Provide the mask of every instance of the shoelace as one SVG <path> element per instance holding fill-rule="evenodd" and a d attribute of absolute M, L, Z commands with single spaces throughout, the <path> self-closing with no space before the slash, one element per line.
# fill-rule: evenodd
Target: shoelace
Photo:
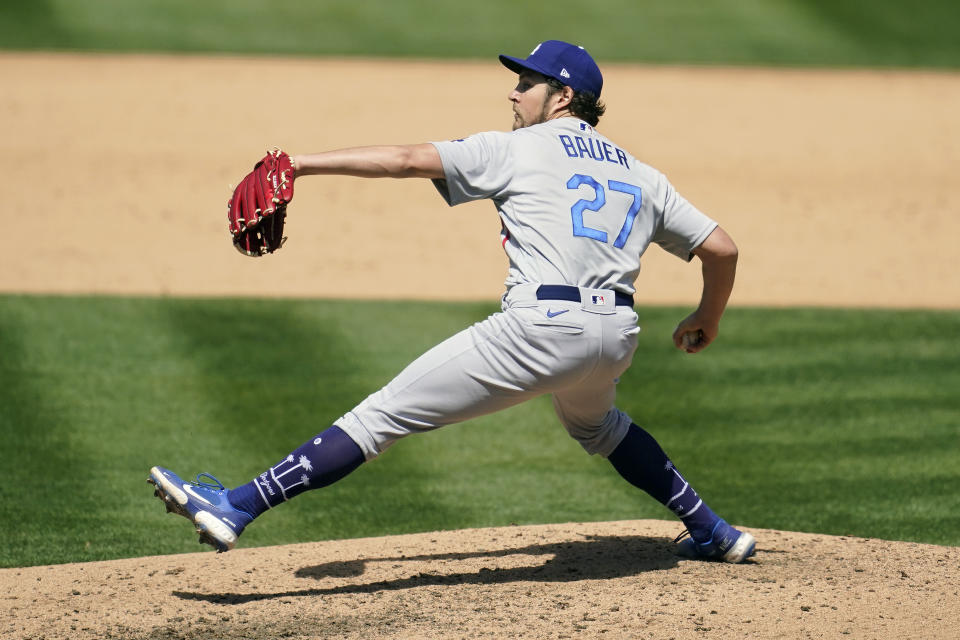
<path fill-rule="evenodd" d="M 673 542 L 676 543 L 680 542 L 682 540 L 691 535 L 689 529 L 685 529 L 684 531 L 675 538 Z"/>
<path fill-rule="evenodd" d="M 196 477 L 196 481 L 192 482 L 195 486 L 213 490 L 225 490 L 225 486 L 215 477 L 208 473 L 204 472 L 202 473 L 198 473 Z M 206 482 L 201 479 L 205 477 L 213 482 Z"/>

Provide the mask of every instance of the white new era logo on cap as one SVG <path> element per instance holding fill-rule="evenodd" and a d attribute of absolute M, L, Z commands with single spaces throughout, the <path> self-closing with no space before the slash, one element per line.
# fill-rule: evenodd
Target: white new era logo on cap
<path fill-rule="evenodd" d="M 560 75 L 565 78 L 570 78 L 570 75 L 568 71 L 564 68 L 561 69 Z"/>

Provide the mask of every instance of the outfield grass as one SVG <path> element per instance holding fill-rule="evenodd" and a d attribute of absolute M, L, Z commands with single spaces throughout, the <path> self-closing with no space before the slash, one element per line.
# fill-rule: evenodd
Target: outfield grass
<path fill-rule="evenodd" d="M 36 0 L 0 3 L 0 49 L 118 51 L 217 52 L 306 55 L 356 55 L 485 58 L 501 51 L 521 55 L 542 39 L 557 38 L 583 43 L 600 61 L 636 61 L 668 63 L 960 68 L 960 47 L 956 33 L 960 18 L 960 3 L 943 0 L 921 0 L 911 3 L 885 0 L 717 0 L 707 3 L 690 0 L 666 2 L 634 0 L 555 0 L 549 4 L 508 0 L 474 2 L 443 0 L 325 0 L 287 0 L 281 4 L 246 0 Z"/>
<path fill-rule="evenodd" d="M 164 513 L 145 481 L 149 466 L 162 463 L 185 475 L 210 470 L 229 486 L 245 482 L 330 423 L 429 346 L 496 309 L 489 304 L 154 299 L 0 296 L 0 434 L 6 454 L 0 460 L 0 567 L 192 551 L 198 548 L 186 522 Z M 731 520 L 751 526 L 960 545 L 960 434 L 960 342 L 960 312 L 781 309 L 730 309 L 721 341 L 702 354 L 689 356 L 673 349 L 667 336 L 683 310 L 651 307 L 640 311 L 644 331 L 634 365 L 621 384 L 619 405 L 654 433 L 709 502 Z M 243 546 L 505 524 L 671 517 L 667 511 L 622 481 L 603 459 L 587 457 L 557 423 L 547 398 L 502 413 L 407 440 L 333 487 L 310 493 L 270 513 L 244 534 Z"/>

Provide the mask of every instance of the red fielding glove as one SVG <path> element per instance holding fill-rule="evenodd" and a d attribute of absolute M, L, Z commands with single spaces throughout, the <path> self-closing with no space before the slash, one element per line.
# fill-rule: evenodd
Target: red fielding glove
<path fill-rule="evenodd" d="M 287 206 L 293 196 L 294 168 L 289 155 L 277 148 L 266 154 L 236 188 L 228 203 L 228 222 L 233 244 L 240 252 L 251 257 L 258 257 L 277 251 L 287 239 L 283 235 Z"/>

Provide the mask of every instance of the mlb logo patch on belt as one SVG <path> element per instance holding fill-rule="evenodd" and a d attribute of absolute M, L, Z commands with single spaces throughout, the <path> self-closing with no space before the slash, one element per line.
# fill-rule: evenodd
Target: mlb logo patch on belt
<path fill-rule="evenodd" d="M 581 305 L 584 310 L 588 312 L 610 314 L 615 313 L 615 296 L 613 291 L 605 290 L 597 290 L 581 289 Z"/>

